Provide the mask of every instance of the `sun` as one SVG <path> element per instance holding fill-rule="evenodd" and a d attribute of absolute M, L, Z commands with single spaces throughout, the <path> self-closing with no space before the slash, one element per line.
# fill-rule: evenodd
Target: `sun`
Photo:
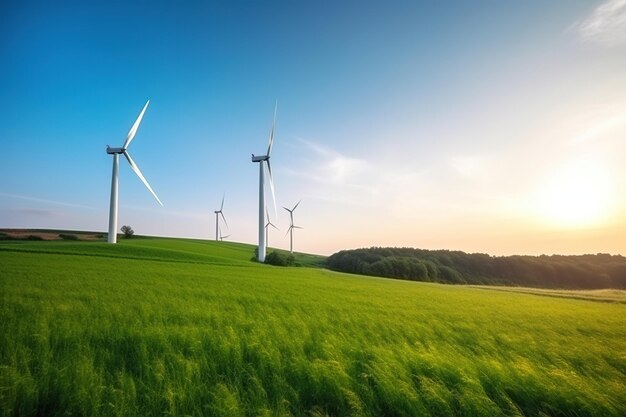
<path fill-rule="evenodd" d="M 611 179 L 608 167 L 597 161 L 586 159 L 578 159 L 569 161 L 555 169 L 540 186 L 536 196 L 536 211 L 540 217 L 552 225 L 559 227 L 573 228 L 593 226 L 602 223 L 607 217 L 611 201 L 610 183 Z"/>

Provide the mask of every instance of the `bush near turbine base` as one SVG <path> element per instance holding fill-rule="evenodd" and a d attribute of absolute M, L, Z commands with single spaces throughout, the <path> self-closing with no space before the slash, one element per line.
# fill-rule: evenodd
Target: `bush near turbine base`
<path fill-rule="evenodd" d="M 296 266 L 294 255 L 274 250 L 267 255 L 266 254 L 265 263 L 276 266 Z"/>

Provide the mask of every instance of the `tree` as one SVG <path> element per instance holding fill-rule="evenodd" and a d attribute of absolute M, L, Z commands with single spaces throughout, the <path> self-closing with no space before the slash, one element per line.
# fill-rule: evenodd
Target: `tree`
<path fill-rule="evenodd" d="M 133 230 L 130 226 L 125 225 L 121 227 L 121 230 L 125 237 L 126 238 L 130 238 L 134 235 L 134 231 Z"/>
<path fill-rule="evenodd" d="M 338 271 L 403 279 L 460 284 L 518 285 L 545 288 L 585 289 L 608 288 L 626 289 L 626 257 L 619 255 L 598 254 L 594 255 L 582 255 L 502 256 L 496 257 L 478 253 L 470 254 L 459 251 L 372 247 L 368 249 L 341 250 L 327 258 L 326 263 L 329 268 Z"/>

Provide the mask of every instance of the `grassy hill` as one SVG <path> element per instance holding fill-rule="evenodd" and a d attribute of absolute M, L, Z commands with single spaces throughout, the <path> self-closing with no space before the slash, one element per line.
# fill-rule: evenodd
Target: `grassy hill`
<path fill-rule="evenodd" d="M 122 241 L 116 246 L 98 242 L 70 242 L 0 241 L 0 408 L 2 415 L 79 415 L 104 416 L 170 415 L 249 416 L 342 416 L 497 415 L 626 416 L 626 304 L 554 297 L 517 292 L 382 279 L 343 274 L 316 268 L 280 268 L 250 262 L 254 247 L 241 244 L 178 239 L 142 238 Z"/>

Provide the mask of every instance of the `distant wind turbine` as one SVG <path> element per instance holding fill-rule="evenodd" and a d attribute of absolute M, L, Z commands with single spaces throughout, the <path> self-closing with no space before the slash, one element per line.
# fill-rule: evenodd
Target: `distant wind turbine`
<path fill-rule="evenodd" d="M 285 236 L 290 233 L 290 253 L 293 253 L 293 229 L 302 229 L 302 227 L 294 225 L 293 217 L 293 213 L 300 203 L 302 201 L 298 201 L 298 203 L 291 209 L 289 209 L 285 207 L 283 207 L 285 210 L 289 212 L 290 216 L 290 225 L 288 230 Z"/>
<path fill-rule="evenodd" d="M 269 246 L 269 226 L 271 226 L 275 228 L 276 230 L 280 230 L 272 223 L 271 222 L 267 208 L 266 209 L 266 217 L 267 221 L 265 225 L 265 241 L 268 248 Z"/>
<path fill-rule="evenodd" d="M 219 237 L 219 215 L 221 215 L 224 222 L 227 227 L 228 227 L 228 225 L 223 213 L 223 209 L 224 203 L 225 194 L 224 193 L 222 200 L 221 205 L 219 210 L 214 211 L 214 212 L 216 216 L 216 239 L 214 240 L 218 241 Z"/>
<path fill-rule="evenodd" d="M 266 253 L 266 245 L 264 227 L 265 223 L 264 219 L 265 215 L 264 177 L 264 165 L 266 164 L 269 177 L 269 183 L 273 201 L 274 203 L 274 209 L 276 208 L 274 187 L 270 161 L 269 161 L 274 138 L 277 104 L 275 104 L 274 116 L 266 155 L 258 156 L 252 154 L 251 161 L 259 163 L 259 196 L 258 239 L 258 262 L 264 262 Z"/>
<path fill-rule="evenodd" d="M 111 148 L 108 144 L 106 150 L 107 154 L 113 155 L 113 164 L 111 188 L 108 239 L 108 243 L 116 244 L 117 238 L 118 202 L 118 182 L 119 160 L 119 155 L 123 154 L 129 163 L 131 168 L 162 207 L 162 203 L 137 166 L 129 154 L 127 149 L 137 132 L 139 126 L 150 101 L 148 100 L 142 110 L 135 122 L 131 128 L 123 145 L 119 148 Z"/>

